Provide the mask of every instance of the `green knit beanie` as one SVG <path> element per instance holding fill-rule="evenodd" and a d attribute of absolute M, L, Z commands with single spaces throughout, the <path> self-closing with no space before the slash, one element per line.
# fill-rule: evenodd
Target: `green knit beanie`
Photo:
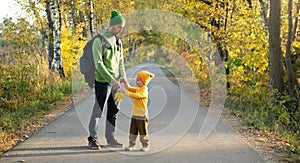
<path fill-rule="evenodd" d="M 117 24 L 121 24 L 121 22 L 123 27 L 125 24 L 125 19 L 121 14 L 121 13 L 116 10 L 113 10 L 111 13 L 111 17 L 109 22 L 109 26 L 115 25 Z"/>

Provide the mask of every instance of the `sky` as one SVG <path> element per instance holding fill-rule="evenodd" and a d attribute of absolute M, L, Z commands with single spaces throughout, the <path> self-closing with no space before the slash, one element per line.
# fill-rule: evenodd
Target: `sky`
<path fill-rule="evenodd" d="M 20 16 L 22 12 L 21 6 L 17 4 L 14 0 L 1 0 L 0 11 L 0 22 L 3 22 L 3 18 L 5 18 L 7 16 L 12 17 L 14 19 L 18 16 Z"/>

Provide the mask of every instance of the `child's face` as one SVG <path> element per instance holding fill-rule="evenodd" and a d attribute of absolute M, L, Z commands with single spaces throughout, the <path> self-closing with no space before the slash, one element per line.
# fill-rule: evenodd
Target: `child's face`
<path fill-rule="evenodd" d="M 139 88 L 140 87 L 144 86 L 144 84 L 140 78 L 140 77 L 137 76 L 136 79 L 136 84 Z"/>

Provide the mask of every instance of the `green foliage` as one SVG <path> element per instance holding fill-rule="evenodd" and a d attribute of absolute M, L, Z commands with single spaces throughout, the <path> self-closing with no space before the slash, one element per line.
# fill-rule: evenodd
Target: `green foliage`
<path fill-rule="evenodd" d="M 252 97 L 245 93 L 240 96 L 232 96 L 226 100 L 226 105 L 231 109 L 233 114 L 244 119 L 245 123 L 249 126 L 258 128 L 264 130 L 272 131 L 276 133 L 281 136 L 286 137 L 289 142 L 290 142 L 289 149 L 294 152 L 299 152 L 300 145 L 300 141 L 297 139 L 293 139 L 300 136 L 299 130 L 300 126 L 299 127 L 300 121 L 300 114 L 298 109 L 289 107 L 291 103 L 295 102 L 295 99 L 291 98 L 287 95 L 286 96 L 282 96 L 280 100 L 276 104 L 268 98 L 268 96 L 263 97 L 257 94 L 258 97 Z"/>
<path fill-rule="evenodd" d="M 21 136 L 25 132 L 30 129 L 32 125 L 38 124 L 39 120 L 42 118 L 56 107 L 56 102 L 64 99 L 69 96 L 72 92 L 72 83 L 68 81 L 62 81 L 60 83 L 42 82 L 50 79 L 48 78 L 41 79 L 39 76 L 34 83 L 24 77 L 26 70 L 25 72 L 22 68 L 19 73 L 16 73 L 16 66 L 13 71 L 4 70 L 3 65 L 1 69 L 6 75 L 1 76 L 1 81 L 4 87 L 1 87 L 0 94 L 0 127 L 1 125 L 0 132 L 0 141 L 4 143 L 0 147 L 1 151 L 6 149 L 10 147 L 13 142 L 13 139 Z M 23 76 L 23 80 L 18 80 L 12 79 L 19 75 Z M 41 84 L 43 83 L 48 83 L 45 85 Z"/>

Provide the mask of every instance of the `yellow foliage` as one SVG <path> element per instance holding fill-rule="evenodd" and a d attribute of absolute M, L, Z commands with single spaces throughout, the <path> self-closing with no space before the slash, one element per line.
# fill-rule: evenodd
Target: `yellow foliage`
<path fill-rule="evenodd" d="M 234 1 L 227 1 L 224 3 L 221 1 L 210 1 L 210 3 L 191 1 L 186 3 L 183 8 L 191 20 L 199 23 L 202 27 L 211 32 L 211 39 L 214 44 L 219 44 L 228 51 L 228 59 L 225 66 L 229 69 L 229 73 L 227 76 L 227 80 L 230 84 L 230 91 L 238 95 L 240 95 L 246 92 L 250 95 L 253 95 L 258 92 L 262 94 L 267 93 L 259 90 L 266 90 L 262 88 L 264 87 L 268 88 L 269 79 L 268 72 L 268 32 L 261 19 L 261 6 L 259 1 L 252 1 L 252 8 L 249 7 L 247 1 L 239 0 Z M 203 68 L 204 67 L 203 62 L 199 58 L 201 57 L 194 57 L 189 60 L 197 77 L 199 77 L 201 73 L 204 73 Z M 215 20 L 215 24 L 211 23 Z"/>
<path fill-rule="evenodd" d="M 62 58 L 64 69 L 66 75 L 69 76 L 71 75 L 73 69 L 78 68 L 79 62 L 79 58 L 81 57 L 84 45 L 86 44 L 85 40 L 86 39 L 82 37 L 82 33 L 83 27 L 82 29 L 83 24 L 79 24 L 77 27 L 77 29 L 73 34 L 69 28 L 63 28 L 62 31 L 62 39 L 61 37 L 62 45 Z"/>
<path fill-rule="evenodd" d="M 300 49 L 300 42 L 295 41 L 295 42 L 292 43 L 292 47 L 295 48 Z"/>
<path fill-rule="evenodd" d="M 120 103 L 123 99 L 124 94 L 123 94 L 119 91 L 115 94 L 114 98 L 115 96 L 115 99 L 119 100 Z"/>

